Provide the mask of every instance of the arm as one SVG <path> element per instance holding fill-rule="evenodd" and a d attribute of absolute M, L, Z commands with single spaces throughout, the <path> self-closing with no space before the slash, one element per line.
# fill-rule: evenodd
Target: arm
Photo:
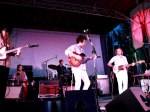
<path fill-rule="evenodd" d="M 112 68 L 114 67 L 111 62 L 107 62 L 109 63 L 107 65 Z"/>
<path fill-rule="evenodd" d="M 107 64 L 109 67 L 113 68 L 115 67 L 111 64 L 115 61 L 115 58 L 113 56 Z"/>
<path fill-rule="evenodd" d="M 21 48 L 18 48 L 17 53 L 16 52 L 15 57 L 19 57 L 21 54 Z"/>
<path fill-rule="evenodd" d="M 14 77 L 12 78 L 16 80 L 16 71 L 12 77 Z"/>
<path fill-rule="evenodd" d="M 74 53 L 72 52 L 76 52 L 75 49 L 74 45 L 71 46 L 65 50 L 65 55 L 69 57 L 73 57 L 72 56 L 80 60 L 83 58 L 79 55 L 77 55 Z"/>
<path fill-rule="evenodd" d="M 28 80 L 26 73 L 24 71 L 25 78 L 24 79 L 25 81 Z"/>

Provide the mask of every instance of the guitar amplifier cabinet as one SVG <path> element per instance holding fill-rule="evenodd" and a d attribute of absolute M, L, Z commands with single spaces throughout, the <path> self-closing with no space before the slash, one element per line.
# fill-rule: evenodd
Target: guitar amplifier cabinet
<path fill-rule="evenodd" d="M 59 94 L 59 89 L 60 89 L 59 85 L 59 81 L 39 81 L 39 94 L 56 94 L 54 95 Z"/>
<path fill-rule="evenodd" d="M 20 99 L 22 90 L 22 86 L 7 86 L 5 94 L 5 99 Z"/>
<path fill-rule="evenodd" d="M 110 94 L 109 85 L 109 79 L 107 75 L 97 75 L 97 80 L 98 88 L 101 92 L 100 91 L 100 95 L 103 95 Z"/>

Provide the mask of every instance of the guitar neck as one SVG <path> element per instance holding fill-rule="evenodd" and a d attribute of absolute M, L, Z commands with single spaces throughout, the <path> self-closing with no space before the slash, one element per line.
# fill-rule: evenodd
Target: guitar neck
<path fill-rule="evenodd" d="M 25 45 L 24 47 L 20 47 L 13 49 L 6 51 L 5 50 L 6 55 L 8 53 L 14 52 L 18 50 L 18 48 L 22 48 L 20 49 L 25 48 L 27 47 Z"/>
<path fill-rule="evenodd" d="M 146 61 L 137 61 L 139 62 L 134 62 L 134 64 L 136 64 L 141 63 Z M 132 64 L 127 64 L 130 66 L 132 66 L 133 62 Z"/>

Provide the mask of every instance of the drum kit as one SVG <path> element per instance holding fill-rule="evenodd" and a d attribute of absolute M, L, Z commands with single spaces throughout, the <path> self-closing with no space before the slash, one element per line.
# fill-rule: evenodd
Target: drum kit
<path fill-rule="evenodd" d="M 60 81 L 61 79 L 62 86 L 67 86 L 71 84 L 72 74 L 71 67 L 66 67 L 66 68 L 65 72 L 64 70 L 61 76 L 60 74 Z M 55 65 L 51 64 L 47 66 L 49 67 L 47 68 L 53 69 L 51 70 L 56 70 L 57 72 L 57 66 Z M 58 76 L 56 76 L 52 79 L 57 80 L 58 80 Z"/>
<path fill-rule="evenodd" d="M 138 86 L 142 88 L 140 89 L 142 89 L 144 93 L 149 93 L 150 91 L 150 87 L 149 89 L 150 83 L 150 71 L 147 72 L 147 71 L 143 74 L 134 75 L 132 76 L 133 80 L 133 86 Z"/>

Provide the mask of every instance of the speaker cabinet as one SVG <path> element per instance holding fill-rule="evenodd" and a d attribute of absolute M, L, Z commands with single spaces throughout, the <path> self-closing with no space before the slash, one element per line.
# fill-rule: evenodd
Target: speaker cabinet
<path fill-rule="evenodd" d="M 59 85 L 59 81 L 39 81 L 39 94 L 59 94 L 59 88 L 60 90 Z"/>
<path fill-rule="evenodd" d="M 101 92 L 99 92 L 99 95 L 105 95 L 110 94 L 109 85 L 109 81 L 108 77 L 105 76 L 107 75 L 98 75 L 97 78 L 98 76 L 97 80 L 97 84 L 98 88 Z M 101 77 L 100 78 L 100 76 L 101 76 Z M 102 78 L 102 76 L 103 76 L 103 77 Z"/>
<path fill-rule="evenodd" d="M 7 86 L 5 94 L 5 99 L 20 99 L 21 92 L 22 88 L 22 86 Z"/>
<path fill-rule="evenodd" d="M 95 90 L 76 90 L 72 91 L 65 91 L 66 105 L 67 109 L 66 107 L 67 112 L 98 112 L 98 109 L 96 99 Z"/>
<path fill-rule="evenodd" d="M 113 100 L 110 102 L 105 106 L 107 111 L 108 112 L 150 112 L 150 108 L 148 102 L 147 102 L 145 93 L 143 92 L 141 88 L 137 87 L 132 87 L 128 89 L 121 94 Z"/>

